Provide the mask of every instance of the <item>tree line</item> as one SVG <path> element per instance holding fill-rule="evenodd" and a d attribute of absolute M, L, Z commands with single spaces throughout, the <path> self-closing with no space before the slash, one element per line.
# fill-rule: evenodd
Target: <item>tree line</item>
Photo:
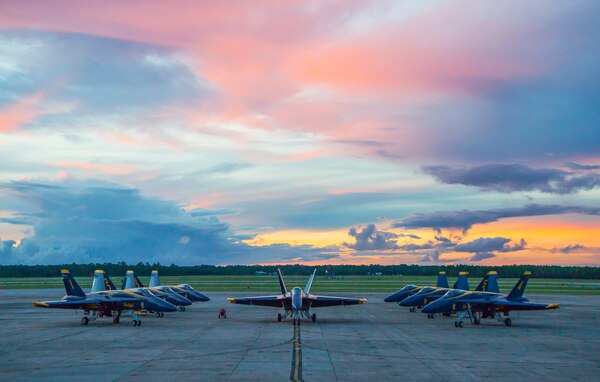
<path fill-rule="evenodd" d="M 110 275 L 124 275 L 127 270 L 133 270 L 136 274 L 145 276 L 150 274 L 152 270 L 158 270 L 161 275 L 168 276 L 199 275 L 254 275 L 258 272 L 273 273 L 280 267 L 284 275 L 310 275 L 316 267 L 318 275 L 342 276 L 361 275 L 410 275 L 428 276 L 435 275 L 440 271 L 444 271 L 450 276 L 457 276 L 459 272 L 466 271 L 473 277 L 481 277 L 489 271 L 496 270 L 502 278 L 517 278 L 525 271 L 531 271 L 534 278 L 591 279 L 600 279 L 600 267 L 588 267 L 545 265 L 514 265 L 492 266 L 466 265 L 444 265 L 440 266 L 428 265 L 381 265 L 377 264 L 363 265 L 319 265 L 315 266 L 298 264 L 288 265 L 229 265 L 225 266 L 205 265 L 183 266 L 173 264 L 169 265 L 144 263 L 130 264 L 120 263 L 105 263 L 46 265 L 0 265 L 0 277 L 51 277 L 60 276 L 60 269 L 67 269 L 75 276 L 91 276 L 96 269 L 102 269 Z"/>

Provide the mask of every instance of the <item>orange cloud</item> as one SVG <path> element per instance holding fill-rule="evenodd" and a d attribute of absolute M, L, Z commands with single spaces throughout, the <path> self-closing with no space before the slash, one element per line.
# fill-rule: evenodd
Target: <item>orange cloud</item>
<path fill-rule="evenodd" d="M 36 92 L 28 97 L 16 102 L 0 108 L 0 132 L 6 133 L 18 130 L 23 125 L 35 119 L 38 115 L 42 114 L 39 104 L 43 100 L 44 96 L 42 92 Z"/>
<path fill-rule="evenodd" d="M 67 168 L 73 168 L 87 171 L 98 172 L 113 175 L 128 175 L 132 173 L 135 168 L 133 165 L 117 164 L 110 164 L 90 162 L 59 161 L 52 164 L 56 167 Z"/>

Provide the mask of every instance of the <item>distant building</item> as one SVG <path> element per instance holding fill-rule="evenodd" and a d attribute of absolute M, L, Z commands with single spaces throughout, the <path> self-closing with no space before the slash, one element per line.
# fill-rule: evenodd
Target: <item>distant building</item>
<path fill-rule="evenodd" d="M 382 276 L 382 272 L 375 272 L 374 275 L 377 276 Z"/>
<path fill-rule="evenodd" d="M 267 272 L 263 271 L 257 271 L 256 270 L 255 275 L 260 276 L 268 275 L 267 274 Z"/>

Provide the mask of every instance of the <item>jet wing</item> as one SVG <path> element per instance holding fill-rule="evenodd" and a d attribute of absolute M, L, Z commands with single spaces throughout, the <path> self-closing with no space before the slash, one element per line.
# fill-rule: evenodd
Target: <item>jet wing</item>
<path fill-rule="evenodd" d="M 500 301 L 493 304 L 499 307 L 505 307 L 509 310 L 540 310 L 557 309 L 561 306 L 558 304 L 554 304 L 536 303 L 528 302 L 506 301 Z"/>
<path fill-rule="evenodd" d="M 233 304 L 254 305 L 275 307 L 282 307 L 285 302 L 289 302 L 290 298 L 283 295 L 273 295 L 271 296 L 243 297 L 241 298 L 230 298 L 226 299 Z"/>
<path fill-rule="evenodd" d="M 368 300 L 364 299 L 351 298 L 341 297 L 325 296 L 313 295 L 308 296 L 303 298 L 303 302 L 310 301 L 311 307 L 320 307 L 354 305 L 363 304 Z"/>
<path fill-rule="evenodd" d="M 52 301 L 34 302 L 31 304 L 35 307 L 53 308 L 64 309 L 77 309 L 85 307 L 89 309 L 95 307 L 96 307 L 100 304 L 98 300 L 84 299 L 77 300 L 64 300 Z"/>

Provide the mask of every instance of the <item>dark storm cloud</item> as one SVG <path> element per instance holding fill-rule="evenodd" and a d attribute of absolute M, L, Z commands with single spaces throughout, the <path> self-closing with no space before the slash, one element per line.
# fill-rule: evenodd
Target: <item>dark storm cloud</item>
<path fill-rule="evenodd" d="M 526 244 L 525 240 L 521 239 L 520 243 L 512 246 L 507 246 L 505 245 L 511 241 L 511 239 L 500 237 L 493 238 L 479 238 L 467 243 L 456 245 L 453 250 L 457 252 L 468 252 L 472 253 L 483 252 L 492 252 L 496 251 L 503 252 L 512 252 L 521 250 L 525 248 Z"/>
<path fill-rule="evenodd" d="M 494 191 L 507 193 L 521 191 L 538 191 L 547 193 L 566 194 L 582 190 L 590 190 L 600 185 L 600 174 L 578 174 L 556 169 L 536 169 L 518 164 L 488 164 L 483 166 L 465 167 L 433 166 L 424 166 L 423 171 L 428 174 L 434 176 L 439 182 L 447 184 L 458 184 L 477 187 L 485 191 Z"/>
<path fill-rule="evenodd" d="M 591 215 L 600 215 L 600 208 L 580 206 L 540 205 L 534 204 L 530 204 L 522 207 L 512 208 L 502 208 L 486 210 L 472 211 L 467 210 L 451 211 L 441 211 L 429 213 L 423 213 L 415 214 L 409 217 L 396 222 L 392 227 L 413 228 L 431 228 L 435 230 L 448 229 L 460 229 L 466 232 L 475 224 L 481 224 L 493 222 L 506 218 L 549 215 L 573 213 Z"/>
<path fill-rule="evenodd" d="M 213 216 L 193 216 L 180 208 L 173 202 L 142 195 L 138 190 L 107 183 L 81 182 L 71 182 L 57 185 L 27 182 L 0 183 L 0 192 L 10 198 L 17 198 L 32 209 L 20 213 L 19 223 L 25 219 L 34 229 L 33 236 L 25 238 L 16 247 L 14 241 L 4 241 L 0 247 L 0 263 L 49 264 L 72 262 L 110 262 L 125 261 L 131 263 L 142 261 L 184 264 L 243 264 L 294 259 L 305 261 L 336 258 L 337 247 L 290 246 L 286 244 L 258 247 L 250 246 L 242 242 L 249 235 L 237 235 L 231 230 L 229 225 Z"/>
<path fill-rule="evenodd" d="M 551 251 L 555 252 L 559 252 L 564 254 L 568 254 L 572 252 L 581 250 L 586 249 L 586 247 L 582 245 L 578 244 L 573 244 L 575 245 L 569 245 L 565 247 L 561 248 L 555 248 Z"/>
<path fill-rule="evenodd" d="M 484 252 L 479 252 L 481 253 L 477 253 L 470 258 L 470 261 L 481 261 L 490 258 L 496 257 L 496 255 L 492 253 Z"/>

